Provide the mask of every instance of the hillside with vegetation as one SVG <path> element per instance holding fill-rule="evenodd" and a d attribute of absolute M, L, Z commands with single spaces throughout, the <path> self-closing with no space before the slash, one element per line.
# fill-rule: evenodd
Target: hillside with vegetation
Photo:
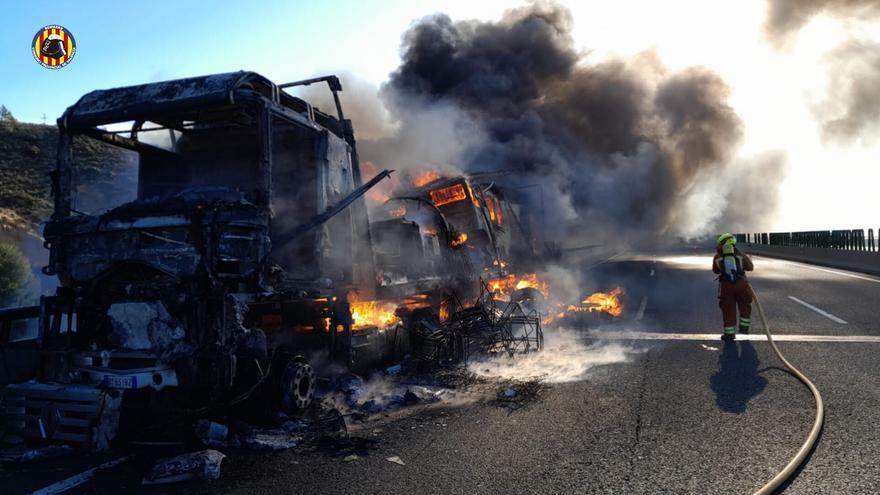
<path fill-rule="evenodd" d="M 18 122 L 5 106 L 0 105 L 0 307 L 34 303 L 41 292 L 52 293 L 55 283 L 38 270 L 47 263 L 47 253 L 42 244 L 40 223 L 48 219 L 52 211 L 51 182 L 50 174 L 55 168 L 58 137 L 57 126 Z M 123 190 L 134 191 L 135 162 L 131 153 L 94 140 L 84 138 L 75 140 L 74 147 L 77 205 L 98 206 L 98 201 L 108 204 L 120 204 Z"/>
<path fill-rule="evenodd" d="M 37 232 L 39 223 L 48 218 L 52 210 L 50 173 L 54 170 L 58 137 L 57 126 L 18 122 L 4 106 L 0 105 L 0 227 L 22 232 Z M 92 190 L 106 188 L 106 193 L 114 194 L 120 186 L 120 182 L 126 182 L 128 187 L 133 187 L 128 176 L 125 181 L 120 181 L 120 177 L 131 175 L 131 156 L 123 150 L 89 139 L 82 138 L 75 141 L 74 152 L 77 166 L 76 173 L 78 183 Z"/>

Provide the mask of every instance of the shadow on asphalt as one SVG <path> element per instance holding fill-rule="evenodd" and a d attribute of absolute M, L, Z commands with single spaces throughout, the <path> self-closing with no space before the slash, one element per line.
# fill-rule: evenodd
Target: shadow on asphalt
<path fill-rule="evenodd" d="M 746 412 L 748 401 L 760 394 L 767 385 L 767 380 L 758 374 L 758 366 L 759 362 L 756 351 L 750 341 L 724 341 L 722 351 L 719 356 L 719 370 L 711 376 L 710 381 L 711 390 L 716 394 L 716 404 L 724 411 L 739 414 Z"/>

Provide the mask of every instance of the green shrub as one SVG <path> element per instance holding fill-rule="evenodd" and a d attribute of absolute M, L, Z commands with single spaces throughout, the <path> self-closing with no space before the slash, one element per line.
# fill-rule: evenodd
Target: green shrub
<path fill-rule="evenodd" d="M 21 251 L 16 246 L 6 243 L 0 243 L 0 307 L 15 306 L 25 303 L 34 281 L 30 263 Z"/>

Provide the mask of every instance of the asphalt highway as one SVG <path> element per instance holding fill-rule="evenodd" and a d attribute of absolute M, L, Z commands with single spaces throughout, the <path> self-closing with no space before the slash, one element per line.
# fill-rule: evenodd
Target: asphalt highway
<path fill-rule="evenodd" d="M 813 419 L 813 401 L 805 386 L 781 369 L 766 342 L 724 343 L 719 341 L 637 340 L 622 342 L 633 350 L 624 362 L 594 367 L 582 380 L 550 385 L 536 401 L 513 411 L 486 402 L 423 412 L 382 427 L 377 451 L 348 464 L 322 455 L 281 454 L 269 461 L 247 458 L 230 464 L 228 473 L 234 481 L 209 488 L 211 492 L 342 493 L 752 493 L 784 466 L 803 441 Z M 785 494 L 880 492 L 880 381 L 880 343 L 840 342 L 781 342 L 782 352 L 819 386 L 828 407 L 823 435 L 804 469 L 785 489 Z M 628 307 L 623 320 L 592 333 L 587 345 L 603 346 L 602 331 L 720 334 L 721 323 L 710 256 L 696 251 L 687 254 L 622 256 L 583 273 L 585 284 L 604 290 L 618 285 L 626 287 Z M 774 332 L 781 335 L 879 336 L 880 278 L 757 257 L 751 281 L 761 297 Z M 840 323 L 794 300 L 792 296 L 846 323 Z M 400 466 L 385 459 L 397 455 L 407 464 Z"/>
<path fill-rule="evenodd" d="M 759 340 L 724 343 L 718 338 L 722 326 L 710 255 L 696 251 L 676 254 L 620 256 L 580 273 L 582 286 L 603 291 L 619 285 L 627 289 L 624 317 L 586 333 L 574 323 L 568 325 L 589 354 L 616 351 L 607 364 L 596 364 L 576 379 L 547 384 L 537 395 L 515 407 L 484 400 L 455 405 L 429 407 L 366 427 L 361 434 L 377 441 L 352 461 L 320 451 L 296 449 L 272 454 L 232 454 L 224 463 L 222 480 L 210 484 L 189 483 L 146 489 L 135 477 L 107 476 L 81 488 L 80 493 L 100 493 L 107 489 L 152 493 L 356 493 L 360 494 L 539 493 L 751 493 L 782 468 L 799 447 L 813 422 L 814 406 L 808 389 L 781 368 L 767 343 Z M 775 334 L 791 337 L 778 345 L 789 360 L 811 378 L 821 390 L 827 406 L 825 429 L 807 464 L 784 490 L 785 494 L 876 493 L 880 490 L 880 345 L 879 338 L 880 278 L 757 257 L 750 279 L 761 298 Z M 865 337 L 864 341 L 836 341 L 838 336 Z M 546 330 L 549 348 L 559 330 Z M 756 312 L 753 334 L 762 332 Z M 396 455 L 404 465 L 386 460 Z"/>

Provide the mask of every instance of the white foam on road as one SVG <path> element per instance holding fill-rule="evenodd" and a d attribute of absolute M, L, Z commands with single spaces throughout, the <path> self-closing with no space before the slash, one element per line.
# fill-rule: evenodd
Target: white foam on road
<path fill-rule="evenodd" d="M 586 332 L 582 334 L 582 338 L 593 339 L 606 342 L 610 341 L 663 340 L 692 341 L 720 341 L 720 332 L 714 333 L 677 333 L 655 332 L 622 332 L 602 331 L 600 332 Z M 773 334 L 773 341 L 790 342 L 828 342 L 851 343 L 880 343 L 880 336 L 868 335 L 820 335 L 786 334 Z M 766 341 L 768 337 L 764 333 L 747 334 L 736 334 L 736 340 L 761 341 Z"/>
<path fill-rule="evenodd" d="M 789 299 L 802 305 L 813 311 L 834 321 L 840 324 L 847 324 L 846 321 L 834 315 L 823 310 L 804 301 L 793 296 L 788 296 Z"/>
<path fill-rule="evenodd" d="M 545 333 L 545 346 L 542 351 L 510 357 L 504 356 L 469 362 L 468 367 L 470 371 L 481 377 L 517 380 L 540 380 L 547 383 L 563 383 L 583 380 L 589 377 L 590 371 L 599 366 L 627 362 L 633 355 L 642 352 L 631 347 L 622 342 L 604 342 L 600 340 L 591 344 L 585 344 L 580 334 L 559 329 Z"/>

